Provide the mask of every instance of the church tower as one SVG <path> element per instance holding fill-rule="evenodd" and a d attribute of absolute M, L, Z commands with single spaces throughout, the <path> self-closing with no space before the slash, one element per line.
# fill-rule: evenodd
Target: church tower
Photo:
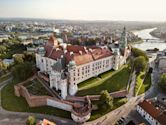
<path fill-rule="evenodd" d="M 119 42 L 119 47 L 123 55 L 127 47 L 127 35 L 125 26 L 121 35 L 121 38 Z"/>

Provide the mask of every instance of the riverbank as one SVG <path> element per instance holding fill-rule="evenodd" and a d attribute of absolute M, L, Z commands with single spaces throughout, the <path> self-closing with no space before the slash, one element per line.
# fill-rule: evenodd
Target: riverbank
<path fill-rule="evenodd" d="M 155 29 L 156 31 L 156 28 L 152 28 L 150 29 L 146 29 L 139 31 L 137 31 L 133 32 L 133 33 L 142 39 L 149 39 L 148 41 L 144 41 L 141 43 L 132 44 L 133 46 L 134 47 L 135 47 L 142 50 L 147 51 L 145 50 L 157 48 L 161 51 L 165 49 L 166 47 L 166 43 L 165 45 L 164 40 L 157 38 L 151 35 L 150 33 L 154 31 Z M 156 40 L 153 40 L 154 39 Z"/>
<path fill-rule="evenodd" d="M 140 41 L 137 41 L 129 43 L 130 44 L 132 45 L 136 44 L 140 44 L 144 42 L 143 40 L 138 40 Z"/>
<path fill-rule="evenodd" d="M 150 32 L 150 36 L 151 35 L 154 37 L 164 40 L 166 40 L 166 31 L 161 31 L 161 30 L 157 28 L 158 29 L 153 30 L 155 31 Z"/>

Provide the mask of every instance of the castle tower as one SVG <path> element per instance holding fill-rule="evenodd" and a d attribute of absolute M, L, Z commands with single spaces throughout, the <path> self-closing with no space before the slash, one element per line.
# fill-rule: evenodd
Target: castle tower
<path fill-rule="evenodd" d="M 69 68 L 68 66 L 69 70 L 69 75 L 70 77 L 69 84 L 70 82 L 69 87 L 69 95 L 73 95 L 72 96 L 76 94 L 78 90 L 78 86 L 77 85 L 74 81 L 73 78 L 74 76 L 73 75 L 75 71 L 74 72 L 75 68 L 75 62 L 74 61 L 70 61 L 69 64 Z"/>
<path fill-rule="evenodd" d="M 123 55 L 125 54 L 125 51 L 127 47 L 127 36 L 126 29 L 125 26 L 121 35 L 121 38 L 119 42 L 119 47 Z"/>

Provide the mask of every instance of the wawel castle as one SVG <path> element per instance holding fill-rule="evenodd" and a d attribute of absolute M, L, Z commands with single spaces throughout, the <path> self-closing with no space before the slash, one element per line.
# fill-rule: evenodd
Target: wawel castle
<path fill-rule="evenodd" d="M 44 74 L 47 78 L 45 79 L 49 82 L 50 88 L 55 88 L 53 89 L 57 91 L 64 100 L 69 95 L 74 96 L 77 92 L 78 88 L 78 84 L 90 78 L 95 77 L 102 73 L 103 73 L 112 69 L 117 70 L 118 70 L 120 66 L 126 63 L 126 59 L 130 53 L 130 49 L 128 48 L 127 43 L 126 29 L 124 28 L 123 33 L 122 31 L 121 39 L 117 42 L 112 43 L 112 40 L 108 45 L 104 46 L 85 46 L 71 45 L 63 42 L 55 37 L 55 35 L 52 35 L 48 41 L 45 46 L 38 48 L 36 55 L 36 64 L 38 69 L 39 67 L 39 73 Z"/>

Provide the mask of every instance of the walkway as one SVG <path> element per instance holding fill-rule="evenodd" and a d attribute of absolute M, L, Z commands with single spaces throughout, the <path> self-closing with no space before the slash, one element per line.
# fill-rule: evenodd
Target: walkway
<path fill-rule="evenodd" d="M 129 99 L 135 96 L 134 93 L 136 82 L 136 76 L 135 71 L 132 73 L 132 77 L 130 85 L 129 92 L 128 97 L 127 95 L 128 99 Z"/>
<path fill-rule="evenodd" d="M 110 96 L 112 96 L 114 98 L 122 98 L 127 96 L 128 95 L 128 91 L 126 90 L 120 90 L 122 91 L 118 91 L 110 93 L 109 92 Z M 68 96 L 67 99 L 69 101 L 74 102 L 72 101 L 77 101 L 84 102 L 86 97 L 88 96 Z M 89 99 L 92 101 L 94 101 L 99 100 L 100 96 L 101 95 L 88 95 Z"/>

